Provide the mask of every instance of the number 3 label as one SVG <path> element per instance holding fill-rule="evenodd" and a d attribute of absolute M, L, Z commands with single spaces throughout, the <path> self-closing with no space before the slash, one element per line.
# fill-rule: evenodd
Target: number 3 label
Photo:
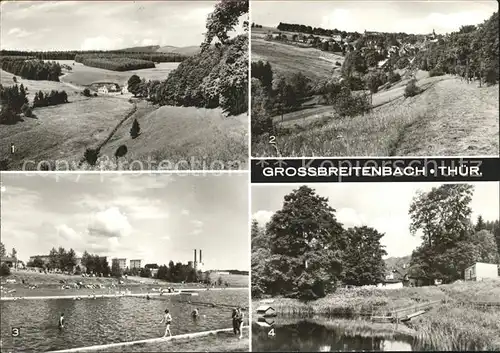
<path fill-rule="evenodd" d="M 12 337 L 16 337 L 20 336 L 20 332 L 21 332 L 20 328 L 16 327 L 13 327 L 11 333 Z"/>

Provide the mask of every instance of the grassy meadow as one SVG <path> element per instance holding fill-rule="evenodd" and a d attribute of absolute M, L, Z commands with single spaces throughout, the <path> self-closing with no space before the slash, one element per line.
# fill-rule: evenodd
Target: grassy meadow
<path fill-rule="evenodd" d="M 248 156 L 247 115 L 243 114 L 235 117 L 226 117 L 221 109 L 209 109 L 190 107 L 179 107 L 165 106 L 158 108 L 152 108 L 143 103 L 137 113 L 117 130 L 115 134 L 101 151 L 101 156 L 108 156 L 113 160 L 114 153 L 118 146 L 126 144 L 129 150 L 126 156 L 120 159 L 119 163 L 128 164 L 133 169 L 139 167 L 139 163 L 132 165 L 133 161 L 147 161 L 149 157 L 157 167 L 162 160 L 162 169 L 222 169 L 242 169 L 246 167 Z M 129 132 L 134 117 L 138 120 L 141 127 L 141 134 L 135 139 L 131 139 Z M 113 169 L 112 163 L 109 169 Z"/>
<path fill-rule="evenodd" d="M 18 297 L 31 296 L 89 295 L 94 294 L 108 294 L 108 290 L 111 285 L 117 283 L 117 279 L 110 277 L 84 277 L 72 275 L 49 273 L 48 274 L 30 271 L 19 270 L 13 272 L 7 277 L 2 277 L 0 281 L 3 290 L 2 295 L 8 291 L 15 290 L 10 296 Z M 146 278 L 134 276 L 128 276 L 126 279 L 122 278 L 123 283 L 118 287 L 124 289 L 128 289 L 133 293 L 144 293 L 153 288 L 166 287 L 171 287 L 180 289 L 185 288 L 206 288 L 206 285 L 198 283 L 173 283 L 151 278 Z M 230 274 L 228 275 L 221 275 L 223 282 L 227 282 L 230 288 L 247 288 L 249 285 L 249 276 L 245 275 Z M 96 289 L 61 289 L 61 280 L 70 284 L 75 283 L 80 281 L 85 284 L 99 284 L 106 288 Z M 6 283 L 6 279 L 14 279 L 17 283 Z M 28 289 L 33 285 L 37 285 L 36 289 Z M 219 278 L 212 278 L 214 282 Z M 25 281 L 24 285 L 21 280 Z"/>
<path fill-rule="evenodd" d="M 165 161 L 160 168 L 168 169 L 241 169 L 246 167 L 248 157 L 247 114 L 228 117 L 220 109 L 208 109 L 189 107 L 155 106 L 141 100 L 129 101 L 130 94 L 104 95 L 88 98 L 81 95 L 82 88 L 96 82 L 114 82 L 124 86 L 132 73 L 148 79 L 165 79 L 170 71 L 176 68 L 178 63 L 157 63 L 157 68 L 119 72 L 89 67 L 77 63 L 73 66 L 70 60 L 59 61 L 74 68 L 61 77 L 61 82 L 26 80 L 18 77 L 17 82 L 27 87 L 31 102 L 36 91 L 65 90 L 68 94 L 68 104 L 33 109 L 34 116 L 12 125 L 2 125 L 0 132 L 0 159 L 5 169 L 39 170 L 41 165 L 52 170 L 85 170 L 94 169 L 115 170 L 117 166 L 114 155 L 119 145 L 126 145 L 129 153 L 119 161 L 121 167 L 133 169 L 156 169 L 160 161 Z M 100 148 L 101 164 L 92 167 L 86 163 L 80 164 L 86 148 Z M 129 131 L 135 118 L 139 121 L 141 133 L 135 140 L 131 138 Z M 1 81 L 2 85 L 13 85 L 13 75 L 2 70 Z M 10 155 L 11 142 L 16 147 L 16 154 Z"/>
<path fill-rule="evenodd" d="M 335 72 L 340 70 L 340 66 L 334 65 L 337 60 L 341 65 L 345 59 L 341 56 L 314 48 L 301 47 L 276 41 L 266 41 L 264 38 L 266 33 L 272 29 L 266 28 L 252 28 L 252 50 L 251 57 L 254 62 L 261 60 L 270 62 L 274 72 L 284 75 L 300 72 L 313 80 L 331 76 Z M 286 32 L 283 32 L 289 37 L 294 34 Z"/>
<path fill-rule="evenodd" d="M 292 129 L 285 134 L 276 136 L 276 143 L 280 155 L 290 157 L 332 156 L 384 156 L 471 155 L 499 155 L 499 122 L 498 118 L 499 106 L 498 85 L 480 88 L 476 84 L 468 84 L 450 75 L 429 78 L 424 72 L 419 72 L 417 85 L 424 90 L 417 96 L 404 98 L 404 80 L 399 84 L 379 92 L 373 95 L 373 108 L 369 113 L 352 117 L 338 118 L 332 109 L 324 113 L 325 108 L 305 110 L 296 118 L 285 116 L 283 126 Z M 277 156 L 275 148 L 265 138 L 252 145 L 252 156 Z"/>
<path fill-rule="evenodd" d="M 296 299 L 284 298 L 272 298 L 273 302 L 268 304 L 275 309 L 278 314 L 287 317 L 312 317 L 316 315 L 330 317 L 358 318 L 361 313 L 372 312 L 376 315 L 384 315 L 395 309 L 428 302 L 437 301 L 441 302 L 425 314 L 415 318 L 407 323 L 407 332 L 414 336 L 418 345 L 433 350 L 500 350 L 500 307 L 491 307 L 486 309 L 473 303 L 480 302 L 495 302 L 500 303 L 500 280 L 486 280 L 479 282 L 465 282 L 459 281 L 453 284 L 423 287 L 409 287 L 389 290 L 370 288 L 338 289 L 335 293 L 311 302 L 302 302 Z M 255 299 L 252 306 L 254 311 L 261 303 Z M 359 327 L 363 321 L 356 319 L 353 325 Z"/>

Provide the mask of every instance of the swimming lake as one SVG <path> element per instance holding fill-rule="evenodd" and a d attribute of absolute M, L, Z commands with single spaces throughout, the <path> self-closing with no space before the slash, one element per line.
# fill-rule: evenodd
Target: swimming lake
<path fill-rule="evenodd" d="M 173 296 L 154 297 L 150 300 L 140 297 L 123 297 L 74 300 L 70 299 L 24 300 L 0 302 L 2 352 L 39 352 L 146 339 L 161 337 L 165 330 L 165 324 L 160 324 L 165 308 L 169 309 L 173 319 L 171 327 L 172 335 L 227 328 L 232 327 L 231 307 L 197 305 L 182 301 L 178 295 Z M 248 307 L 249 298 L 247 289 L 239 290 L 201 291 L 198 296 L 192 297 L 193 302 L 224 304 L 234 306 Z M 58 329 L 58 318 L 64 312 L 65 326 L 63 330 Z M 198 307 L 201 317 L 195 321 L 190 315 L 193 309 Z M 20 328 L 18 337 L 13 337 L 11 328 Z"/>

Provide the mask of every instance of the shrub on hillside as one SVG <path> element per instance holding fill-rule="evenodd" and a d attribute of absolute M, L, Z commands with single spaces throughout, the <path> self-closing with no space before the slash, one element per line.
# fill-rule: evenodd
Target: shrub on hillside
<path fill-rule="evenodd" d="M 395 83 L 401 80 L 401 76 L 400 74 L 393 71 L 391 71 L 390 73 L 389 71 L 388 79 L 390 83 Z"/>
<path fill-rule="evenodd" d="M 24 116 L 29 117 L 33 116 L 32 115 L 32 111 L 30 105 L 27 103 L 25 103 L 22 107 L 22 111 L 24 115 Z"/>
<path fill-rule="evenodd" d="M 2 263 L 0 266 L 0 276 L 7 276 L 11 274 L 9 266 L 5 263 Z"/>
<path fill-rule="evenodd" d="M 98 152 L 96 149 L 88 148 L 87 148 L 84 153 L 84 158 L 87 163 L 92 166 L 95 166 L 96 163 L 98 158 Z"/>
<path fill-rule="evenodd" d="M 91 97 L 91 93 L 89 89 L 87 88 L 85 88 L 82 93 L 85 97 Z"/>
<path fill-rule="evenodd" d="M 441 76 L 445 74 L 440 68 L 437 67 L 432 69 L 429 72 L 429 77 Z"/>
<path fill-rule="evenodd" d="M 404 96 L 407 97 L 412 97 L 421 93 L 421 89 L 416 85 L 416 79 L 413 79 L 409 81 L 405 88 Z"/>
<path fill-rule="evenodd" d="M 137 120 L 138 119 L 134 119 L 132 126 L 130 130 L 130 134 L 133 140 L 139 136 L 140 132 L 140 126 Z"/>
<path fill-rule="evenodd" d="M 364 94 L 353 94 L 349 88 L 350 87 L 343 86 L 339 94 L 335 96 L 334 101 L 334 108 L 337 113 L 342 117 L 349 116 L 354 116 L 366 113 L 371 108 L 370 101 L 368 96 Z"/>

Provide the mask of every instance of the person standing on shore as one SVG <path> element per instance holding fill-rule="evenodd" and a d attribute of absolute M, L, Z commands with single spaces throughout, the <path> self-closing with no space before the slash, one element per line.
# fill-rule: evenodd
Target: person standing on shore
<path fill-rule="evenodd" d="M 241 327 L 240 323 L 241 313 L 239 310 L 239 308 L 234 308 L 233 311 L 232 315 L 233 327 L 233 331 L 235 335 L 239 335 L 241 339 Z"/>
<path fill-rule="evenodd" d="M 239 336 L 240 340 L 242 337 L 242 331 L 243 321 L 244 315 L 240 307 L 238 307 L 237 311 L 238 315 L 237 316 L 237 320 Z"/>
<path fill-rule="evenodd" d="M 59 321 L 58 325 L 59 329 L 63 329 L 64 327 L 64 313 L 61 313 L 59 320 Z"/>
<path fill-rule="evenodd" d="M 172 321 L 172 318 L 170 314 L 168 309 L 166 309 L 163 317 L 161 323 L 165 322 L 166 326 L 166 328 L 165 333 L 163 337 L 167 337 L 167 332 L 171 338 L 172 336 L 170 329 L 170 325 Z"/>

